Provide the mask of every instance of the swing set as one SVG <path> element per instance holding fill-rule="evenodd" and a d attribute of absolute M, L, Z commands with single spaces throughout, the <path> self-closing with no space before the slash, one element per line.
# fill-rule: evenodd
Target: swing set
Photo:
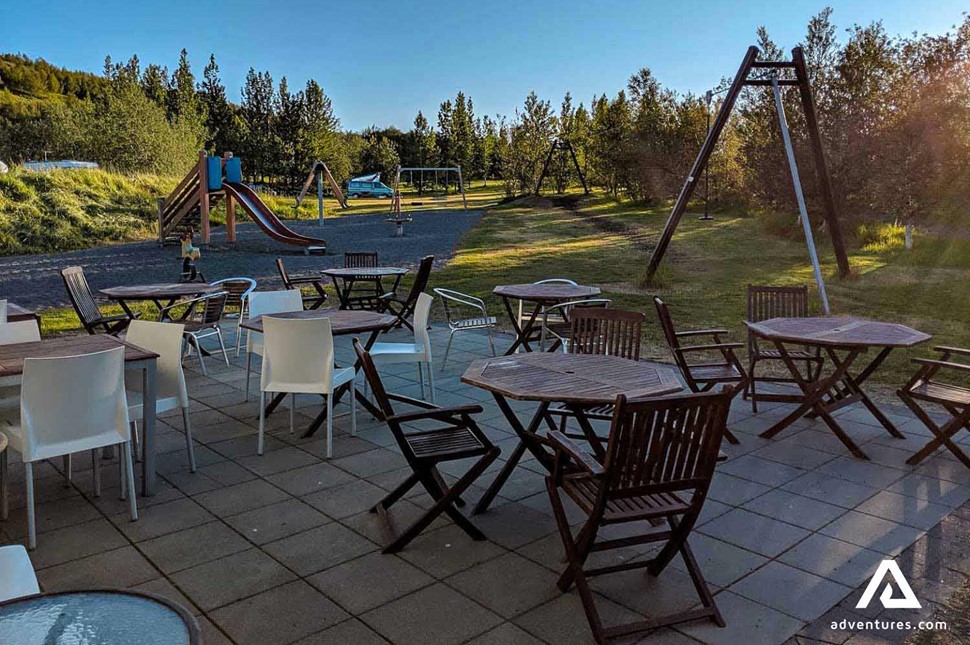
<path fill-rule="evenodd" d="M 394 197 L 391 208 L 393 212 L 395 203 L 400 204 L 400 187 L 402 174 L 407 173 L 407 183 L 413 186 L 415 172 L 418 176 L 419 194 L 423 194 L 426 178 L 433 176 L 434 180 L 433 185 L 436 191 L 432 196 L 433 201 L 446 201 L 451 183 L 450 179 L 452 174 L 456 175 L 456 187 L 461 196 L 463 207 L 467 211 L 467 201 L 461 167 L 399 167 L 395 173 L 394 192 Z M 437 190 L 441 184 L 439 179 L 444 176 L 444 191 Z M 419 201 L 413 201 L 409 204 L 415 206 L 424 205 Z"/>
<path fill-rule="evenodd" d="M 317 185 L 318 211 L 318 223 L 322 226 L 324 219 L 324 180 L 328 183 L 335 197 L 342 208 L 348 208 L 347 200 L 343 192 L 326 165 L 323 161 L 317 160 L 313 165 L 308 175 L 296 200 L 294 211 L 298 209 L 309 190 L 315 178 Z"/>
<path fill-rule="evenodd" d="M 773 91 L 780 129 L 811 262 L 824 312 L 829 315 L 830 309 L 795 157 L 781 94 L 781 87 L 798 87 L 818 182 L 823 213 L 832 242 L 840 277 L 845 277 L 851 272 L 822 146 L 813 96 L 802 49 L 798 46 L 792 50 L 792 61 L 758 61 L 759 48 L 750 46 L 734 79 L 727 92 L 712 126 L 678 196 L 650 260 L 647 271 L 648 281 L 654 276 L 671 241 L 675 231 L 701 178 L 740 93 L 746 87 L 770 87 Z"/>

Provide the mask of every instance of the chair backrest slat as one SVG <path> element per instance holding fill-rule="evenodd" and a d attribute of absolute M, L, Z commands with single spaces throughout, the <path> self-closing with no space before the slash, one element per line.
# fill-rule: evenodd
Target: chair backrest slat
<path fill-rule="evenodd" d="M 276 258 L 276 265 L 282 281 L 285 288 L 289 289 L 293 288 L 292 284 L 282 258 Z"/>
<path fill-rule="evenodd" d="M 809 316 L 808 286 L 804 285 L 796 286 L 749 285 L 747 291 L 747 319 L 752 322 L 757 322 L 774 318 L 797 318 Z M 748 338 L 748 347 L 751 352 L 756 350 L 757 340 L 755 336 L 749 333 Z"/>
<path fill-rule="evenodd" d="M 379 266 L 378 252 L 344 252 L 344 268 L 370 268 Z"/>
<path fill-rule="evenodd" d="M 84 327 L 90 331 L 90 325 L 101 319 L 102 315 L 89 285 L 86 279 L 83 268 L 79 266 L 73 266 L 64 268 L 61 272 L 70 300 Z"/>
<path fill-rule="evenodd" d="M 571 325 L 569 351 L 575 354 L 592 354 L 616 356 L 633 360 L 640 360 L 642 326 L 645 318 L 644 313 L 596 307 L 576 307 L 570 313 L 570 321 Z"/>

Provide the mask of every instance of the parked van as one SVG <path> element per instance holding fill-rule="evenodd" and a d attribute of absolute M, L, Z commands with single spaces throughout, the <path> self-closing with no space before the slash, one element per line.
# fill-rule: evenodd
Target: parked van
<path fill-rule="evenodd" d="M 356 177 L 349 180 L 347 184 L 347 198 L 365 197 L 388 198 L 393 197 L 393 190 L 389 187 L 380 181 L 380 172 L 375 174 Z"/>

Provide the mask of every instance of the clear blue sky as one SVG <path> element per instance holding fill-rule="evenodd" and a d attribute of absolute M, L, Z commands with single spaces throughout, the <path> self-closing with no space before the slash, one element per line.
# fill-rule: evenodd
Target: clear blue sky
<path fill-rule="evenodd" d="M 205 0 L 156 2 L 76 1 L 31 2 L 0 0 L 0 50 L 42 57 L 59 66 L 100 72 L 106 54 L 123 61 L 136 52 L 143 63 L 156 62 L 174 67 L 180 48 L 187 48 L 198 76 L 210 53 L 215 53 L 231 98 L 235 101 L 249 66 L 288 78 L 291 87 L 300 87 L 308 77 L 317 79 L 331 98 L 344 127 L 358 129 L 371 125 L 395 125 L 407 130 L 419 108 L 434 122 L 439 102 L 461 90 L 473 98 L 477 114 L 511 114 L 532 88 L 557 106 L 565 91 L 587 104 L 592 94 L 615 93 L 638 68 L 647 65 L 668 88 L 701 93 L 734 72 L 746 47 L 755 41 L 755 29 L 763 24 L 786 51 L 802 38 L 808 18 L 828 4 L 835 6 L 834 20 L 840 29 L 881 19 L 891 34 L 941 33 L 960 21 L 967 1 L 849 0 L 840 2 L 687 0 L 662 2 L 565 0 L 431 1 L 259 2 L 240 0 L 230 3 Z"/>

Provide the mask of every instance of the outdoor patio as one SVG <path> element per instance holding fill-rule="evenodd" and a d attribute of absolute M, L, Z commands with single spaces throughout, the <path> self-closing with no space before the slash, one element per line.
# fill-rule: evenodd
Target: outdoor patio
<path fill-rule="evenodd" d="M 186 362 L 198 471 L 189 473 L 179 411 L 164 415 L 157 429 L 159 489 L 155 497 L 138 497 L 140 518 L 130 523 L 114 466 L 102 468 L 104 494 L 94 498 L 90 462 L 76 455 L 72 487 L 49 461 L 36 465 L 38 546 L 30 555 L 44 591 L 103 586 L 140 588 L 173 598 L 199 617 L 207 644 L 248 643 L 587 643 L 591 634 L 576 590 L 561 595 L 555 583 L 565 564 L 544 481 L 545 471 L 528 454 L 487 512 L 473 519 L 489 539 L 478 543 L 441 517 L 398 555 L 381 555 L 382 521 L 367 510 L 410 472 L 387 427 L 359 409 L 357 437 L 350 436 L 350 416 L 337 417 L 333 460 L 325 461 L 323 432 L 302 440 L 299 430 L 320 412 L 319 397 L 300 397 L 296 435 L 288 431 L 289 416 L 284 408 L 269 417 L 265 456 L 256 456 L 257 400 L 244 402 L 245 355 L 228 368 L 211 358 L 204 377 L 193 359 Z M 829 629 L 831 621 L 871 619 L 885 611 L 879 602 L 855 611 L 858 596 L 882 559 L 894 557 L 923 605 L 923 610 L 890 610 L 891 620 L 924 619 L 970 572 L 970 472 L 943 449 L 916 468 L 904 462 L 928 440 L 928 431 L 903 408 L 883 408 L 908 438 L 895 440 L 858 404 L 838 412 L 836 416 L 872 461 L 856 460 L 820 421 L 801 419 L 771 441 L 757 437 L 791 406 L 762 404 L 757 415 L 738 397 L 728 422 L 741 444 L 721 444 L 729 459 L 719 464 L 701 519 L 689 540 L 727 623 L 726 629 L 702 620 L 619 642 L 676 643 L 782 643 L 796 637 L 833 642 L 878 642 L 878 631 L 854 636 Z M 698 601 L 679 557 L 658 579 L 637 571 L 591 580 L 606 624 L 686 609 Z M 458 381 L 470 361 L 491 355 L 485 334 L 457 334 L 445 371 L 440 371 L 447 329 L 432 330 L 439 405 L 482 404 L 481 426 L 503 452 L 477 483 L 486 486 L 518 441 L 489 393 Z M 23 467 L 11 459 L 11 514 L 0 526 L 0 543 L 25 542 Z M 381 366 L 387 389 L 418 397 L 420 391 L 413 364 Z M 417 489 L 390 512 L 402 525 L 432 501 Z M 338 360 L 350 362 L 350 337 L 337 338 Z M 513 403 L 514 410 L 531 416 L 535 403 Z M 646 552 L 639 546 L 621 554 L 625 560 Z M 497 350 L 503 351 L 513 339 L 498 335 Z M 466 513 L 483 490 L 473 487 Z M 465 464 L 455 463 L 444 474 L 464 472 Z M 393 331 L 389 340 L 406 340 L 411 334 Z M 887 641 L 906 637 L 902 632 L 885 632 Z"/>

